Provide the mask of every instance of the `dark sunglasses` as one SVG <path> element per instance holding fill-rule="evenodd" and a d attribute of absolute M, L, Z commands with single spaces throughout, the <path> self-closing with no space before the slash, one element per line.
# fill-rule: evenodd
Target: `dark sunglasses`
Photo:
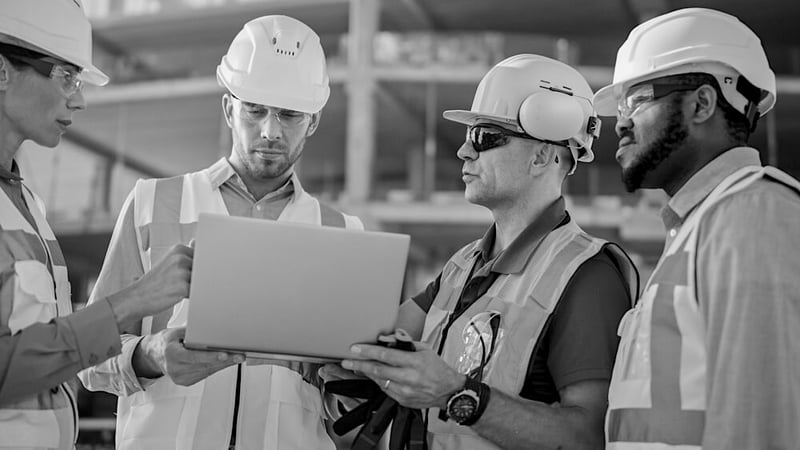
<path fill-rule="evenodd" d="M 533 137 L 527 134 L 513 131 L 495 125 L 487 124 L 480 124 L 468 127 L 466 138 L 476 152 L 481 152 L 485 151 L 508 144 L 511 137 L 515 137 L 543 142 L 561 146 L 568 147 L 568 143 L 544 140 Z"/>

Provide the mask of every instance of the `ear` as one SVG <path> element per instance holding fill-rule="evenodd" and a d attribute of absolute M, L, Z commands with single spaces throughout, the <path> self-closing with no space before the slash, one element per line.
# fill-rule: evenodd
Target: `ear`
<path fill-rule="evenodd" d="M 4 56 L 0 55 L 0 91 L 4 91 L 7 89 L 11 76 L 11 66 L 7 59 Z"/>
<path fill-rule="evenodd" d="M 231 129 L 232 127 L 233 102 L 230 93 L 225 93 L 222 97 L 222 105 L 223 113 L 227 124 Z"/>
<path fill-rule="evenodd" d="M 540 171 L 550 164 L 554 162 L 556 147 L 550 144 L 537 142 L 533 144 L 535 147 L 530 163 L 530 167 L 532 171 Z"/>
<path fill-rule="evenodd" d="M 714 114 L 717 108 L 718 92 L 711 86 L 706 84 L 696 89 L 693 95 L 694 105 L 694 109 L 689 113 L 693 123 L 702 123 L 708 121 Z"/>
<path fill-rule="evenodd" d="M 307 137 L 313 135 L 318 127 L 322 112 L 323 111 L 320 111 L 316 113 L 313 113 L 311 117 L 311 121 L 308 127 L 306 134 Z"/>

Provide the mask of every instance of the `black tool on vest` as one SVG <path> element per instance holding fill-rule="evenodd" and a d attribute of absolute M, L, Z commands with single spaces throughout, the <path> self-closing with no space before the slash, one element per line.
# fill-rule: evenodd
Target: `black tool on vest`
<path fill-rule="evenodd" d="M 422 410 L 402 407 L 393 399 L 385 394 L 374 381 L 367 379 L 327 381 L 323 387 L 330 393 L 366 400 L 350 411 L 346 411 L 340 403 L 338 407 L 343 414 L 333 425 L 334 432 L 341 436 L 363 425 L 352 444 L 351 450 L 376 450 L 379 440 L 392 423 L 389 450 L 427 450 L 426 433 Z M 378 343 L 387 347 L 407 351 L 416 351 L 412 339 L 403 330 L 398 330 L 394 336 L 380 337 Z"/>

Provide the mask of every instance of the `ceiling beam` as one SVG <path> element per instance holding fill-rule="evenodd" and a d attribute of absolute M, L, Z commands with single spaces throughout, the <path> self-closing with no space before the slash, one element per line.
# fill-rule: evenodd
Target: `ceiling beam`
<path fill-rule="evenodd" d="M 114 162 L 118 162 L 126 167 L 139 173 L 146 177 L 155 178 L 162 178 L 169 175 L 165 172 L 155 167 L 131 157 L 117 152 L 113 147 L 97 140 L 89 135 L 73 129 L 69 129 L 62 138 L 85 149 L 90 152 Z"/>

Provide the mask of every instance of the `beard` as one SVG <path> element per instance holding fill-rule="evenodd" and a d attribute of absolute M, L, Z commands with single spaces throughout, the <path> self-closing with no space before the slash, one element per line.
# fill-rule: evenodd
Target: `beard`
<path fill-rule="evenodd" d="M 676 151 L 682 147 L 688 136 L 688 128 L 683 122 L 683 115 L 680 109 L 681 97 L 677 97 L 670 105 L 667 120 L 661 131 L 652 142 L 645 147 L 641 156 L 632 162 L 631 166 L 622 170 L 622 180 L 628 192 L 633 192 L 642 186 L 647 175 L 656 169 Z"/>

